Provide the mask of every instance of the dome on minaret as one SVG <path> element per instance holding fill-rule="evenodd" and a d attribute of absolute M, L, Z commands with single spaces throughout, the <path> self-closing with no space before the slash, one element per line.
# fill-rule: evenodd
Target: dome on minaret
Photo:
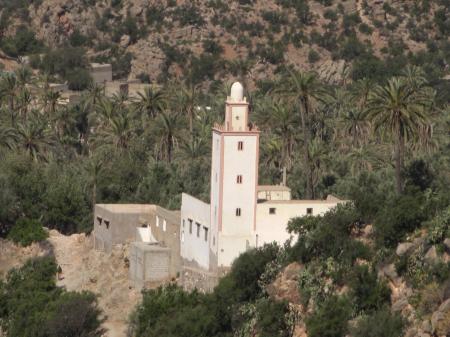
<path fill-rule="evenodd" d="M 244 95 L 244 89 L 241 83 L 239 82 L 234 82 L 231 87 L 231 91 L 230 96 L 232 100 L 236 102 L 240 102 L 243 101 Z"/>

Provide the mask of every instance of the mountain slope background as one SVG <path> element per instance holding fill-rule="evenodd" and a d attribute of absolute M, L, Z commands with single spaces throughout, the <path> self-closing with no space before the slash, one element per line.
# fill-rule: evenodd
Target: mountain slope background
<path fill-rule="evenodd" d="M 140 78 L 145 81 L 162 82 L 175 77 L 188 77 L 194 82 L 221 80 L 233 77 L 244 78 L 251 85 L 263 82 L 277 72 L 283 64 L 292 64 L 304 70 L 315 70 L 326 80 L 336 83 L 369 76 L 378 79 L 394 74 L 407 63 L 421 65 L 432 80 L 438 81 L 448 74 L 449 40 L 450 25 L 449 12 L 450 5 L 447 0 L 399 1 L 362 0 L 333 1 L 279 0 L 254 1 L 250 0 L 228 1 L 214 0 L 188 1 L 114 0 L 110 1 L 82 0 L 60 0 L 20 1 L 2 0 L 0 26 L 1 46 L 4 52 L 11 56 L 40 53 L 65 46 L 85 49 L 89 60 L 100 62 L 112 62 L 116 78 Z"/>

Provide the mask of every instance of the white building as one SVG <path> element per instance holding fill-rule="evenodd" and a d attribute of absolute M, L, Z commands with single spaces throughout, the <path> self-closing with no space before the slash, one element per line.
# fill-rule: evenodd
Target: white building
<path fill-rule="evenodd" d="M 259 130 L 249 123 L 249 104 L 243 94 L 243 86 L 237 82 L 232 85 L 231 92 L 225 104 L 225 125 L 215 125 L 212 132 L 211 194 L 210 205 L 187 194 L 182 195 L 180 235 L 180 253 L 184 265 L 213 271 L 220 267 L 229 267 L 237 256 L 251 247 L 256 247 L 275 241 L 282 244 L 291 237 L 286 230 L 288 221 L 292 218 L 309 214 L 314 215 L 322 214 L 343 201 L 331 196 L 324 200 L 291 200 L 291 190 L 285 186 L 258 186 L 259 146 Z"/>

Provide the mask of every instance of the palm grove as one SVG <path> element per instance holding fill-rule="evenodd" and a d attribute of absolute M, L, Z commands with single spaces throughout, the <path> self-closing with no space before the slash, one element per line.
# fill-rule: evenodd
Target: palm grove
<path fill-rule="evenodd" d="M 298 261 L 307 265 L 300 284 L 307 306 L 310 298 L 316 303 L 314 313 L 305 319 L 311 336 L 344 336 L 348 331 L 347 320 L 358 315 L 374 315 L 380 322 L 390 316 L 384 306 L 389 300 L 389 292 L 383 284 L 378 282 L 373 268 L 408 234 L 426 223 L 438 223 L 442 232 L 448 229 L 442 213 L 449 204 L 449 108 L 445 92 L 435 91 L 421 68 L 409 66 L 398 72 L 397 76 L 377 82 L 367 78 L 337 86 L 323 82 L 315 73 L 298 71 L 288 66 L 277 77 L 247 93 L 252 105 L 251 119 L 262 129 L 260 183 L 279 183 L 285 179 L 297 198 L 321 198 L 331 193 L 353 200 L 353 204 L 317 220 L 295 219 L 288 225 L 291 231 L 302 235 L 291 248 L 268 247 L 243 255 L 235 264 L 230 274 L 211 295 L 186 294 L 175 286 L 144 293 L 144 300 L 132 318 L 132 330 L 140 336 L 184 334 L 189 335 L 229 335 L 234 331 L 248 331 L 287 336 L 291 320 L 287 304 L 268 299 L 262 280 L 266 282 L 274 277 L 273 265 L 280 267 L 289 262 Z M 35 74 L 27 68 L 20 68 L 15 73 L 3 75 L 0 81 L 1 104 L 0 149 L 0 234 L 24 245 L 46 238 L 41 226 L 57 229 L 66 234 L 91 230 L 92 208 L 95 203 L 133 202 L 155 203 L 171 208 L 179 208 L 181 191 L 185 191 L 206 200 L 209 194 L 210 134 L 212 125 L 223 118 L 223 104 L 229 89 L 226 83 L 209 87 L 180 81 L 169 81 L 161 87 L 151 87 L 132 99 L 123 94 L 106 97 L 101 87 L 93 85 L 84 93 L 79 104 L 69 107 L 58 104 L 60 95 L 50 89 L 50 76 Z M 8 292 L 11 287 L 21 287 L 16 274 L 29 272 L 33 265 L 31 261 L 23 270 L 16 270 L 0 288 L 0 299 L 8 310 L 0 312 L 3 329 L 13 336 L 21 313 L 12 309 L 22 295 Z M 81 301 L 92 315 L 99 315 L 91 294 L 74 295 L 57 292 L 50 283 L 54 293 L 46 321 L 57 329 L 64 325 L 53 316 L 58 305 Z M 316 276 L 329 272 L 330 261 L 334 261 L 332 278 L 337 285 L 349 284 L 352 290 L 350 297 L 327 295 L 312 286 L 320 283 Z M 374 223 L 375 249 L 352 240 L 349 224 Z M 35 268 L 47 282 L 55 267 L 52 261 L 40 261 Z M 363 337 L 374 328 L 369 320 L 362 319 L 354 334 Z M 449 268 L 442 267 L 437 271 L 429 271 L 430 282 L 441 282 Z M 101 335 L 99 320 L 91 317 L 82 328 Z M 394 317 L 387 326 L 396 337 L 403 326 L 400 318 Z M 183 313 L 173 325 L 163 324 L 176 306 Z M 184 325 L 182 333 L 177 324 L 192 316 L 201 316 L 203 320 Z M 369 268 L 357 267 L 354 262 L 359 258 L 370 260 Z M 228 309 L 234 306 L 243 309 L 234 314 Z M 423 280 L 415 285 L 420 289 L 427 283 Z M 383 254 L 370 254 L 371 248 Z M 369 288 L 358 289 L 361 282 Z M 156 311 L 159 316 L 149 321 Z M 319 324 L 325 320 L 331 325 Z"/>

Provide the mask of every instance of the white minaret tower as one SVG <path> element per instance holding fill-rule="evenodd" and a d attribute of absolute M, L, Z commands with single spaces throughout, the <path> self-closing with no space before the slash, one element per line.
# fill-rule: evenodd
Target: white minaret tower
<path fill-rule="evenodd" d="M 255 246 L 256 211 L 258 175 L 259 149 L 259 131 L 254 127 L 249 127 L 249 104 L 243 94 L 243 87 L 238 81 L 231 86 L 231 93 L 226 102 L 225 113 L 225 125 L 217 125 L 213 128 L 211 180 L 211 229 L 212 239 L 210 245 L 212 252 L 217 258 L 217 266 L 229 266 L 236 257 L 250 247 Z"/>

